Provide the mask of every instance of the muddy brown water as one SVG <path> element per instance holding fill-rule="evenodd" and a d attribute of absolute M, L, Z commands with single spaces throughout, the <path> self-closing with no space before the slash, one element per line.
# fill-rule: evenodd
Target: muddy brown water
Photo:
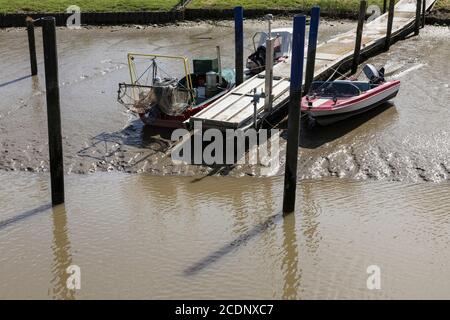
<path fill-rule="evenodd" d="M 129 51 L 214 56 L 216 43 L 221 45 L 224 65 L 233 66 L 233 31 L 229 22 L 215 24 L 199 24 L 143 29 L 117 27 L 74 30 L 58 29 L 62 112 L 66 182 L 66 205 L 50 209 L 44 81 L 41 49 L 38 53 L 40 76 L 36 79 L 27 78 L 29 71 L 26 37 L 22 29 L 9 29 L 0 31 L 0 248 L 0 298 L 88 299 L 97 298 L 283 298 L 291 299 L 336 298 L 450 298 L 449 234 L 450 212 L 450 152 L 448 58 L 450 47 L 448 28 L 426 26 L 420 35 L 396 44 L 390 51 L 370 60 L 377 66 L 383 65 L 402 81 L 401 91 L 393 104 L 330 127 L 320 128 L 303 123 L 300 145 L 297 212 L 283 219 L 280 214 L 283 185 L 282 168 L 271 177 L 244 177 L 256 173 L 253 167 L 238 167 L 228 173 L 229 177 L 204 176 L 215 169 L 204 166 L 174 166 L 165 154 L 171 135 L 146 129 L 116 102 L 117 83 L 129 80 L 124 58 Z M 328 21 L 321 25 L 321 40 L 355 27 L 354 23 Z M 81 290 L 68 291 L 66 267 L 77 264 L 81 269 Z M 381 290 L 367 290 L 367 267 L 378 265 L 381 271 Z M 261 22 L 249 21 L 246 26 L 247 36 L 265 26 Z M 283 153 L 285 143 L 282 135 L 280 143 Z M 38 49 L 41 35 L 37 31 Z"/>
<path fill-rule="evenodd" d="M 48 174 L 0 172 L 2 207 L 0 219 L 0 298 L 100 299 L 140 298 L 159 299 L 189 298 L 334 299 L 355 298 L 370 299 L 389 298 L 450 298 L 450 286 L 449 185 L 432 183 L 408 184 L 397 182 L 373 181 L 367 182 L 344 179 L 309 180 L 298 183 L 297 212 L 283 219 L 280 213 L 283 184 L 283 177 L 261 178 L 210 177 L 200 180 L 190 177 L 157 177 L 145 174 L 133 175 L 100 173 L 93 175 L 70 175 L 67 179 L 66 206 L 48 210 Z M 81 290 L 74 292 L 66 289 L 66 267 L 77 264 L 81 269 Z M 381 290 L 367 290 L 367 267 L 377 264 L 381 271 Z M 20 191 L 12 194 L 11 186 Z"/>

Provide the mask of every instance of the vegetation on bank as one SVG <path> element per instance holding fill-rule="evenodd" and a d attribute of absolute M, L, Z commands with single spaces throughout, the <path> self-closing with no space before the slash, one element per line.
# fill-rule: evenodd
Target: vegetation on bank
<path fill-rule="evenodd" d="M 13 13 L 46 12 L 50 13 L 59 12 L 65 12 L 70 5 L 76 5 L 80 7 L 83 12 L 119 12 L 152 11 L 168 11 L 175 7 L 181 0 L 31 0 L 0 0 L 0 13 Z M 359 6 L 359 0 L 193 0 L 189 3 L 188 8 L 228 9 L 241 4 L 245 9 L 308 9 L 316 4 L 320 5 L 323 10 L 330 12 L 357 11 Z M 437 0 L 436 9 L 443 9 L 450 12 L 450 0 Z M 374 4 L 382 7 L 384 0 L 368 0 L 369 5 Z"/>
<path fill-rule="evenodd" d="M 438 9 L 442 10 L 443 9 L 447 11 L 450 11 L 450 0 L 438 0 L 438 2 L 436 4 L 435 8 Z"/>
<path fill-rule="evenodd" d="M 234 6 L 241 5 L 245 8 L 250 9 L 308 9 L 317 4 L 324 10 L 330 11 L 334 10 L 339 12 L 346 11 L 358 11 L 360 0 L 192 0 L 188 7 L 189 8 L 201 8 L 222 9 L 233 8 Z M 443 9 L 450 10 L 450 0 L 437 0 L 436 9 Z M 378 5 L 381 9 L 383 5 L 383 0 L 368 0 L 368 5 Z"/>
<path fill-rule="evenodd" d="M 0 0 L 0 13 L 7 13 L 42 12 L 49 13 L 66 12 L 66 9 L 71 5 L 76 5 L 80 7 L 82 12 L 119 12 L 142 11 L 168 11 L 178 4 L 180 0 L 30 0 Z"/>
<path fill-rule="evenodd" d="M 349 11 L 357 10 L 359 7 L 360 0 L 193 0 L 188 7 L 191 8 L 211 8 L 220 9 L 231 8 L 240 5 L 248 9 L 308 9 L 315 5 L 319 5 L 324 10 Z M 383 5 L 383 0 L 368 0 L 368 5 L 375 4 L 381 6 Z"/>

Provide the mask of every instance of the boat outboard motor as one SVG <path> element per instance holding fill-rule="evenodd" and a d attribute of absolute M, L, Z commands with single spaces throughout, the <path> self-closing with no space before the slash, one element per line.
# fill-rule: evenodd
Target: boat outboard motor
<path fill-rule="evenodd" d="M 385 80 L 384 76 L 385 70 L 383 66 L 380 70 L 378 70 L 373 66 L 374 65 L 368 64 L 364 66 L 363 71 L 366 76 L 371 84 L 379 84 L 385 82 Z"/>
<path fill-rule="evenodd" d="M 249 70 L 251 74 L 256 74 L 264 70 L 266 62 L 266 47 L 264 46 L 259 46 L 256 51 L 248 57 L 248 60 L 246 66 Z"/>

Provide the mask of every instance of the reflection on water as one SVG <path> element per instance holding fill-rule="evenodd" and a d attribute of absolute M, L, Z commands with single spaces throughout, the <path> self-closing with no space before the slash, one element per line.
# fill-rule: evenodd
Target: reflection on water
<path fill-rule="evenodd" d="M 66 272 L 68 267 L 72 264 L 72 258 L 70 253 L 71 247 L 67 232 L 68 232 L 67 225 L 67 214 L 64 205 L 60 205 L 52 209 L 53 231 L 53 239 L 52 250 L 54 258 L 52 268 L 53 277 L 51 282 L 53 286 L 52 291 L 52 297 L 55 299 L 74 299 L 74 290 L 69 290 L 67 287 L 67 281 L 69 274 Z"/>
<path fill-rule="evenodd" d="M 95 174 L 89 176 L 69 175 L 67 181 L 67 204 L 53 210 L 46 208 L 38 214 L 23 216 L 0 230 L 0 298 L 106 299 L 131 298 L 249 298 L 305 299 L 318 298 L 450 298 L 449 211 L 449 184 L 409 184 L 378 182 L 357 182 L 340 179 L 301 182 L 298 187 L 296 213 L 283 218 L 281 213 L 282 177 L 264 179 L 209 177 L 200 180 L 184 177 L 157 177 L 142 175 Z M 10 221 L 19 211 L 37 207 L 49 199 L 46 176 L 14 173 L 0 173 L 0 195 L 2 199 L 1 221 Z M 82 273 L 81 290 L 74 292 L 66 289 L 67 267 L 72 264 L 80 265 Z M 382 273 L 382 291 L 369 291 L 366 287 L 368 265 L 379 265 Z M 11 195 L 10 185 L 21 191 Z"/>
<path fill-rule="evenodd" d="M 309 252 L 313 253 L 317 251 L 319 244 L 320 237 L 319 228 L 319 224 L 316 220 L 319 214 L 320 207 L 318 207 L 316 203 L 313 195 L 311 190 L 313 186 L 308 183 L 300 185 L 300 194 L 303 198 L 301 211 L 303 218 L 303 224 L 301 227 L 303 231 L 303 235 L 305 236 L 305 243 L 307 248 Z"/>
<path fill-rule="evenodd" d="M 283 233 L 283 253 L 284 255 L 282 265 L 282 271 L 284 275 L 284 282 L 282 299 L 298 299 L 298 291 L 300 284 L 301 272 L 300 274 L 298 263 L 298 255 L 295 220 L 295 214 L 292 213 L 285 216 L 282 221 Z"/>

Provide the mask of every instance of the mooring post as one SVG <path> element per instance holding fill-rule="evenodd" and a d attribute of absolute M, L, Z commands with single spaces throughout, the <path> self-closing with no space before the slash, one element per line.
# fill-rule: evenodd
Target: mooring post
<path fill-rule="evenodd" d="M 387 0 L 383 0 L 383 11 L 382 12 L 383 14 L 386 13 L 387 5 Z"/>
<path fill-rule="evenodd" d="M 31 17 L 28 17 L 26 20 L 27 31 L 28 37 L 29 49 L 30 59 L 31 71 L 31 75 L 33 76 L 38 74 L 37 63 L 36 53 L 35 40 L 34 25 L 33 21 Z"/>
<path fill-rule="evenodd" d="M 57 53 L 55 21 L 55 17 L 46 17 L 42 19 L 43 44 L 44 50 L 45 75 L 46 89 L 47 112 L 50 164 L 51 184 L 52 204 L 56 205 L 64 203 L 64 180 L 63 157 L 62 143 L 61 124 L 60 106 Z"/>
<path fill-rule="evenodd" d="M 309 35 L 308 43 L 307 60 L 305 79 L 304 90 L 305 94 L 308 92 L 312 82 L 314 78 L 314 74 L 316 54 L 316 50 L 318 37 L 318 32 L 320 16 L 320 7 L 314 6 L 311 11 L 311 15 Z"/>
<path fill-rule="evenodd" d="M 239 6 L 234 8 L 235 30 L 235 58 L 236 80 L 236 87 L 243 83 L 244 75 L 244 68 L 243 64 L 244 58 L 243 53 L 244 49 L 243 38 L 243 7 Z"/>
<path fill-rule="evenodd" d="M 273 97 L 272 91 L 273 81 L 273 70 L 274 52 L 274 48 L 275 38 L 268 38 L 266 41 L 266 50 L 265 83 L 264 109 L 267 113 L 272 111 Z"/>
<path fill-rule="evenodd" d="M 283 207 L 283 214 L 285 215 L 294 211 L 295 207 L 297 179 L 297 170 L 300 128 L 300 110 L 304 57 L 305 27 L 306 23 L 306 19 L 305 15 L 294 15 L 293 39 L 291 68 L 290 87 L 290 99 L 288 115 L 288 132 L 286 156 L 284 188 Z"/>
<path fill-rule="evenodd" d="M 264 108 L 265 112 L 272 112 L 273 97 L 272 93 L 273 79 L 273 74 L 274 52 L 274 47 L 276 38 L 272 38 L 271 26 L 273 18 L 273 14 L 267 14 L 264 18 L 268 23 L 268 38 L 266 41 L 266 46 L 265 69 L 265 75 L 264 104 Z"/>
<path fill-rule="evenodd" d="M 421 0 L 417 0 L 416 6 L 416 10 L 415 27 L 415 31 L 414 33 L 416 36 L 419 35 L 421 22 L 421 18 L 422 2 Z"/>
<path fill-rule="evenodd" d="M 385 44 L 385 49 L 386 51 L 389 50 L 391 43 L 391 36 L 392 32 L 393 22 L 395 7 L 395 0 L 389 0 L 389 9 L 388 18 L 386 35 Z"/>
<path fill-rule="evenodd" d="M 426 20 L 426 0 L 422 0 L 422 28 L 424 28 L 426 23 L 425 18 Z"/>
<path fill-rule="evenodd" d="M 222 85 L 223 81 L 222 72 L 221 53 L 221 51 L 220 46 L 216 46 L 217 58 L 218 65 L 219 81 L 219 85 Z"/>
<path fill-rule="evenodd" d="M 360 6 L 358 24 L 357 28 L 355 46 L 353 58 L 352 68 L 351 70 L 352 74 L 355 74 L 357 70 L 360 60 L 360 55 L 362 39 L 363 29 L 364 24 L 367 5 L 367 1 L 365 0 L 361 0 L 360 2 Z"/>

